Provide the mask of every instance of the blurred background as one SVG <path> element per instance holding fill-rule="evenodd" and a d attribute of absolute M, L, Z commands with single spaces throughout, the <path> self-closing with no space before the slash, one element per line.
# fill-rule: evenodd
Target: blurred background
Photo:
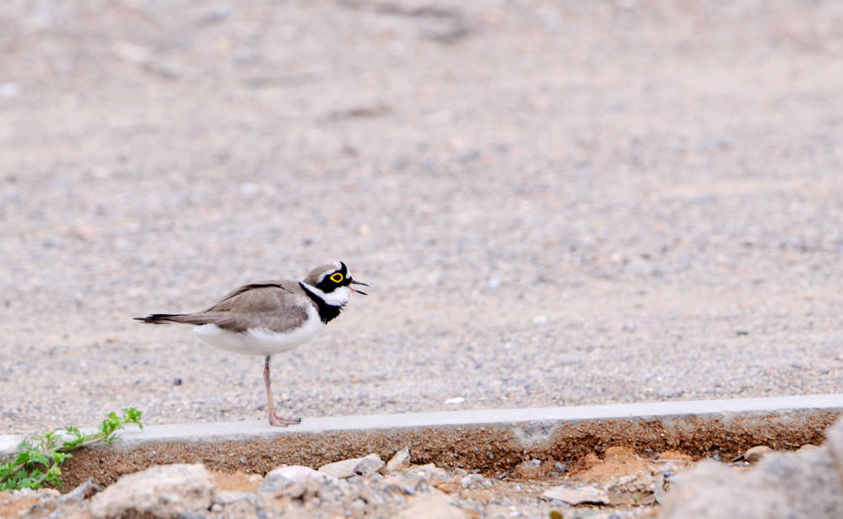
<path fill-rule="evenodd" d="M 262 279 L 299 278 L 316 265 L 342 259 L 371 289 L 368 298 L 359 297 L 307 347 L 273 359 L 275 400 L 291 414 L 302 416 L 565 405 L 840 392 L 843 371 L 843 3 L 830 1 L 473 1 L 403 0 L 364 1 L 6 0 L 0 8 L 0 431 L 25 432 L 51 426 L 94 424 L 107 411 L 136 405 L 151 423 L 265 418 L 261 359 L 224 353 L 200 344 L 185 327 L 140 325 L 133 316 L 203 309 L 237 285 Z"/>

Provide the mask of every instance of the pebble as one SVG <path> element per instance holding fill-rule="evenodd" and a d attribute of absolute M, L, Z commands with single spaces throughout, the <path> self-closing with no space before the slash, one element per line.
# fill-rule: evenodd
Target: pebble
<path fill-rule="evenodd" d="M 384 463 L 378 454 L 369 454 L 360 460 L 358 464 L 353 469 L 354 474 L 364 476 L 375 473 L 385 465 Z"/>
<path fill-rule="evenodd" d="M 607 505 L 611 503 L 608 492 L 605 488 L 600 488 L 592 486 L 572 487 L 566 485 L 562 485 L 551 488 L 542 494 L 543 498 L 549 500 L 555 500 L 574 505 L 589 503 L 590 504 L 600 504 Z"/>
<path fill-rule="evenodd" d="M 375 472 L 385 465 L 378 454 L 370 454 L 361 458 L 353 458 L 327 464 L 319 467 L 318 471 L 339 479 L 349 478 L 356 475 L 367 475 Z"/>
<path fill-rule="evenodd" d="M 294 484 L 304 485 L 308 479 L 313 479 L 326 482 L 335 478 L 323 472 L 314 470 L 312 468 L 304 466 L 293 465 L 291 466 L 283 466 L 270 471 L 263 480 L 259 489 L 260 492 L 275 492 L 282 491 Z"/>
<path fill-rule="evenodd" d="M 384 474 L 388 474 L 393 472 L 408 465 L 410 461 L 410 456 L 409 447 L 405 445 L 405 447 L 396 452 L 384 466 L 380 471 Z"/>
<path fill-rule="evenodd" d="M 460 481 L 462 487 L 466 489 L 474 489 L 483 487 L 485 482 L 486 482 L 484 477 L 478 474 L 471 474 L 463 477 Z"/>

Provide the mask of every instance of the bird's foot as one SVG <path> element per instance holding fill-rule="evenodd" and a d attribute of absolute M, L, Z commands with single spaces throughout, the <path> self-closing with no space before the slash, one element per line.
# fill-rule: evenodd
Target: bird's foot
<path fill-rule="evenodd" d="M 274 412 L 271 412 L 269 418 L 269 424 L 272 426 L 276 426 L 287 427 L 285 426 L 300 424 L 301 422 L 301 418 L 287 418 L 276 415 Z"/>

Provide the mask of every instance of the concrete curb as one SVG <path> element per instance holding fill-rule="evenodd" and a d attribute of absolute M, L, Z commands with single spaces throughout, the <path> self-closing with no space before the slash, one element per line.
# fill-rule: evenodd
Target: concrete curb
<path fill-rule="evenodd" d="M 822 443 L 824 429 L 843 413 L 843 394 L 746 399 L 641 403 L 575 407 L 460 411 L 315 418 L 305 418 L 301 425 L 275 429 L 263 421 L 159 425 L 123 431 L 113 447 L 90 448 L 75 455 L 68 464 L 84 468 L 80 482 L 89 476 L 101 483 L 109 483 L 120 475 L 154 464 L 200 461 L 217 470 L 265 472 L 283 463 L 314 466 L 343 458 L 377 452 L 384 458 L 409 444 L 414 462 L 433 462 L 445 466 L 460 466 L 500 474 L 529 459 L 538 458 L 574 462 L 589 452 L 601 453 L 608 445 L 626 445 L 642 453 L 675 450 L 697 457 L 720 454 L 724 459 L 754 445 L 765 444 L 777 450 Z M 0 436 L 0 454 L 12 453 L 21 436 Z M 68 466 L 67 472 L 76 478 L 78 470 Z"/>
<path fill-rule="evenodd" d="M 361 415 L 305 418 L 300 425 L 281 428 L 269 426 L 265 420 L 254 421 L 174 424 L 146 426 L 142 431 L 132 428 L 122 432 L 114 445 L 119 448 L 135 448 L 149 443 L 172 442 L 222 442 L 277 438 L 285 435 L 318 434 L 333 432 L 356 432 L 419 429 L 434 427 L 466 427 L 483 426 L 498 427 L 534 423 L 549 426 L 563 422 L 618 420 L 644 420 L 693 416 L 702 419 L 720 418 L 725 420 L 742 415 L 785 415 L 796 412 L 815 411 L 830 411 L 843 414 L 843 394 L 797 396 L 724 400 L 656 402 L 594 406 L 475 410 L 411 413 L 387 415 Z M 24 437 L 20 435 L 0 435 L 0 455 L 12 453 Z"/>

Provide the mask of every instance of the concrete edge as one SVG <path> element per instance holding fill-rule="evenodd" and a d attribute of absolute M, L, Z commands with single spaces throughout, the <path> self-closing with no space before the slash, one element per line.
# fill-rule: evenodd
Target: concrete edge
<path fill-rule="evenodd" d="M 121 449 L 131 449 L 145 445 L 166 442 L 204 443 L 272 440 L 286 436 L 317 435 L 328 433 L 358 433 L 450 428 L 502 427 L 509 428 L 519 424 L 537 424 L 548 433 L 558 425 L 581 422 L 654 420 L 693 417 L 704 422 L 708 419 L 728 420 L 743 416 L 783 416 L 824 411 L 843 415 L 843 394 L 827 394 L 780 397 L 720 400 L 654 402 L 595 406 L 473 410 L 457 411 L 305 418 L 302 424 L 285 428 L 270 427 L 265 421 L 251 421 L 150 425 L 141 430 L 132 428 L 121 432 L 114 446 Z M 0 435 L 0 457 L 14 453 L 18 444 L 25 438 L 21 435 Z M 526 437 L 533 436 L 527 431 Z"/>

